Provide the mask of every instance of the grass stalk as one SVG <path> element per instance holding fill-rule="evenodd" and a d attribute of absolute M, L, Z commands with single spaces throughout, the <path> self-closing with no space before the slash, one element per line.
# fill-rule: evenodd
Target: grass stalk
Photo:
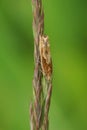
<path fill-rule="evenodd" d="M 52 73 L 52 61 L 50 56 L 50 52 L 48 51 L 48 55 L 45 53 L 42 53 L 42 50 L 39 49 L 43 49 L 43 52 L 47 52 L 45 51 L 48 50 L 49 50 L 48 45 L 49 43 L 47 42 L 45 43 L 46 40 L 48 40 L 48 36 L 45 36 L 44 33 L 44 13 L 42 5 L 42 0 L 32 0 L 33 19 L 33 26 L 34 44 L 34 62 L 35 66 L 34 70 L 33 87 L 33 93 L 34 99 L 30 105 L 30 122 L 31 130 L 48 130 L 49 128 L 49 121 L 48 116 L 50 104 L 52 89 L 52 77 L 51 79 Z M 42 48 L 43 46 L 44 44 L 46 49 Z M 49 62 L 45 62 L 49 60 Z M 41 41 L 44 40 L 44 42 Z M 42 42 L 43 44 L 42 46 Z M 41 46 L 40 48 L 40 44 Z"/>

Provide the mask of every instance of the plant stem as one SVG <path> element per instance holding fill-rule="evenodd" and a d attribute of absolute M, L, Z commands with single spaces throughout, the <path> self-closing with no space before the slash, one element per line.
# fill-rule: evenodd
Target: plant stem
<path fill-rule="evenodd" d="M 33 92 L 34 100 L 32 104 L 31 102 L 30 109 L 30 120 L 31 130 L 48 130 L 49 123 L 48 116 L 50 104 L 51 95 L 52 91 L 52 79 L 48 84 L 48 81 L 44 78 L 42 70 L 40 55 L 39 48 L 39 41 L 40 43 L 39 38 L 40 36 L 44 35 L 44 12 L 42 6 L 42 0 L 32 0 L 33 16 L 33 26 L 34 42 L 34 57 L 35 67 L 34 71 L 33 88 Z"/>

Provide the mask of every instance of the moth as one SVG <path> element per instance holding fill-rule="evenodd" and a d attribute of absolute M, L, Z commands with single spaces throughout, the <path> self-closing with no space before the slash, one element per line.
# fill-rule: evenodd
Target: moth
<path fill-rule="evenodd" d="M 47 81 L 51 80 L 52 74 L 52 60 L 50 51 L 50 47 L 49 40 L 48 36 L 43 35 L 39 37 L 39 45 L 40 59 L 42 72 L 45 77 Z"/>

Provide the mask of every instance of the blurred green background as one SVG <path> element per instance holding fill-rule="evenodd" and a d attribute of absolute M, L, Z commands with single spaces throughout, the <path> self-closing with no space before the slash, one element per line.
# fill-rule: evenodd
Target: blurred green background
<path fill-rule="evenodd" d="M 50 121 L 50 130 L 87 130 L 87 98 L 86 69 L 86 65 L 87 37 L 87 4 L 86 0 L 43 0 L 43 2 L 45 13 L 45 33 L 49 35 L 50 39 L 54 70 L 53 77 L 53 90 L 50 111 L 49 115 Z M 29 121 L 29 105 L 32 98 L 32 83 L 34 66 L 33 55 L 33 44 L 32 21 L 32 13 L 31 0 L 0 0 L 0 130 L 30 130 Z"/>

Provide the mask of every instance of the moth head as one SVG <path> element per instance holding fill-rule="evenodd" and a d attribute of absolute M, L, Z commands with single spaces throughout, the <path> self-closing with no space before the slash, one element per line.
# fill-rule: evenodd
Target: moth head
<path fill-rule="evenodd" d="M 43 35 L 39 37 L 40 43 L 41 43 L 43 47 L 49 46 L 49 37 L 47 35 Z"/>
<path fill-rule="evenodd" d="M 42 39 L 45 46 L 47 46 L 49 43 L 49 37 L 45 35 L 41 37 L 43 38 Z"/>

